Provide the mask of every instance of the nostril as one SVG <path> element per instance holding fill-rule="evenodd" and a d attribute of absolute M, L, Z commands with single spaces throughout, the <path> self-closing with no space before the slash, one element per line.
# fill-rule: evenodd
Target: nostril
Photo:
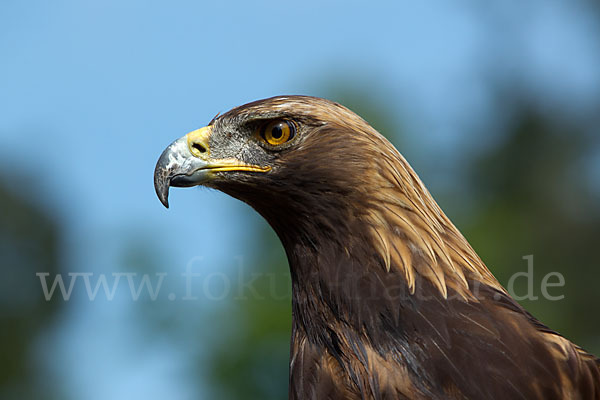
<path fill-rule="evenodd" d="M 199 143 L 193 143 L 192 147 L 197 150 L 197 151 L 201 153 L 205 153 L 207 151 L 206 147 Z"/>

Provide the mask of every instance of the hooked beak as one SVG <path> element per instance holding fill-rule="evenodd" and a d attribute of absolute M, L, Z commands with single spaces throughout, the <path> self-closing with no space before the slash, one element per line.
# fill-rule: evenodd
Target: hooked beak
<path fill-rule="evenodd" d="M 185 136 L 171 143 L 162 153 L 156 165 L 154 175 L 154 184 L 156 193 L 163 205 L 167 208 L 169 207 L 168 198 L 170 187 L 188 187 L 201 185 L 211 180 L 214 176 L 214 172 L 235 171 L 267 172 L 271 170 L 270 166 L 263 167 L 255 165 L 250 165 L 233 158 L 223 159 L 211 159 L 210 154 L 209 140 L 212 132 L 212 126 L 208 126 L 189 133 Z"/>

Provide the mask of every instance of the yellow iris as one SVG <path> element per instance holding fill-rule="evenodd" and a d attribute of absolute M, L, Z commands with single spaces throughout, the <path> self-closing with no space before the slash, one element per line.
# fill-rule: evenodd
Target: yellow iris
<path fill-rule="evenodd" d="M 293 123 L 287 121 L 279 120 L 268 123 L 261 131 L 261 135 L 266 142 L 270 145 L 276 146 L 285 143 L 290 140 L 294 136 L 295 132 L 295 128 Z"/>

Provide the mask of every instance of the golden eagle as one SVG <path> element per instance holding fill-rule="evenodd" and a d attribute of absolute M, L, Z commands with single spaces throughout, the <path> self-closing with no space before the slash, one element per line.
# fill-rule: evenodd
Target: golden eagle
<path fill-rule="evenodd" d="M 292 312 L 293 316 L 289 394 L 291 399 L 600 399 L 600 361 L 535 319 L 504 290 L 452 222 L 447 218 L 405 159 L 386 139 L 355 114 L 339 104 L 319 98 L 300 96 L 279 96 L 246 104 L 214 118 L 207 126 L 174 141 L 162 154 L 155 169 L 155 189 L 162 203 L 168 207 L 168 188 L 201 185 L 222 191 L 249 204 L 266 219 L 279 236 L 288 257 L 292 281 Z"/>

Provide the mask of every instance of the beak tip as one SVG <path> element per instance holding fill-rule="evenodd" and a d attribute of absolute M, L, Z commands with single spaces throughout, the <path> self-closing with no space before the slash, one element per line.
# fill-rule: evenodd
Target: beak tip
<path fill-rule="evenodd" d="M 163 201 L 161 198 L 161 202 L 166 209 L 170 208 L 169 207 L 169 203 L 167 198 L 166 197 Z"/>
<path fill-rule="evenodd" d="M 162 204 L 165 208 L 169 208 L 169 203 L 168 201 L 170 185 L 170 179 L 164 168 L 159 165 L 158 164 L 155 171 L 154 180 L 154 185 L 156 194 Z"/>
<path fill-rule="evenodd" d="M 155 189 L 157 196 L 164 207 L 168 209 L 169 207 L 169 200 L 168 202 L 169 190 L 170 186 L 166 180 L 166 182 L 161 180 L 162 181 L 155 181 Z"/>

